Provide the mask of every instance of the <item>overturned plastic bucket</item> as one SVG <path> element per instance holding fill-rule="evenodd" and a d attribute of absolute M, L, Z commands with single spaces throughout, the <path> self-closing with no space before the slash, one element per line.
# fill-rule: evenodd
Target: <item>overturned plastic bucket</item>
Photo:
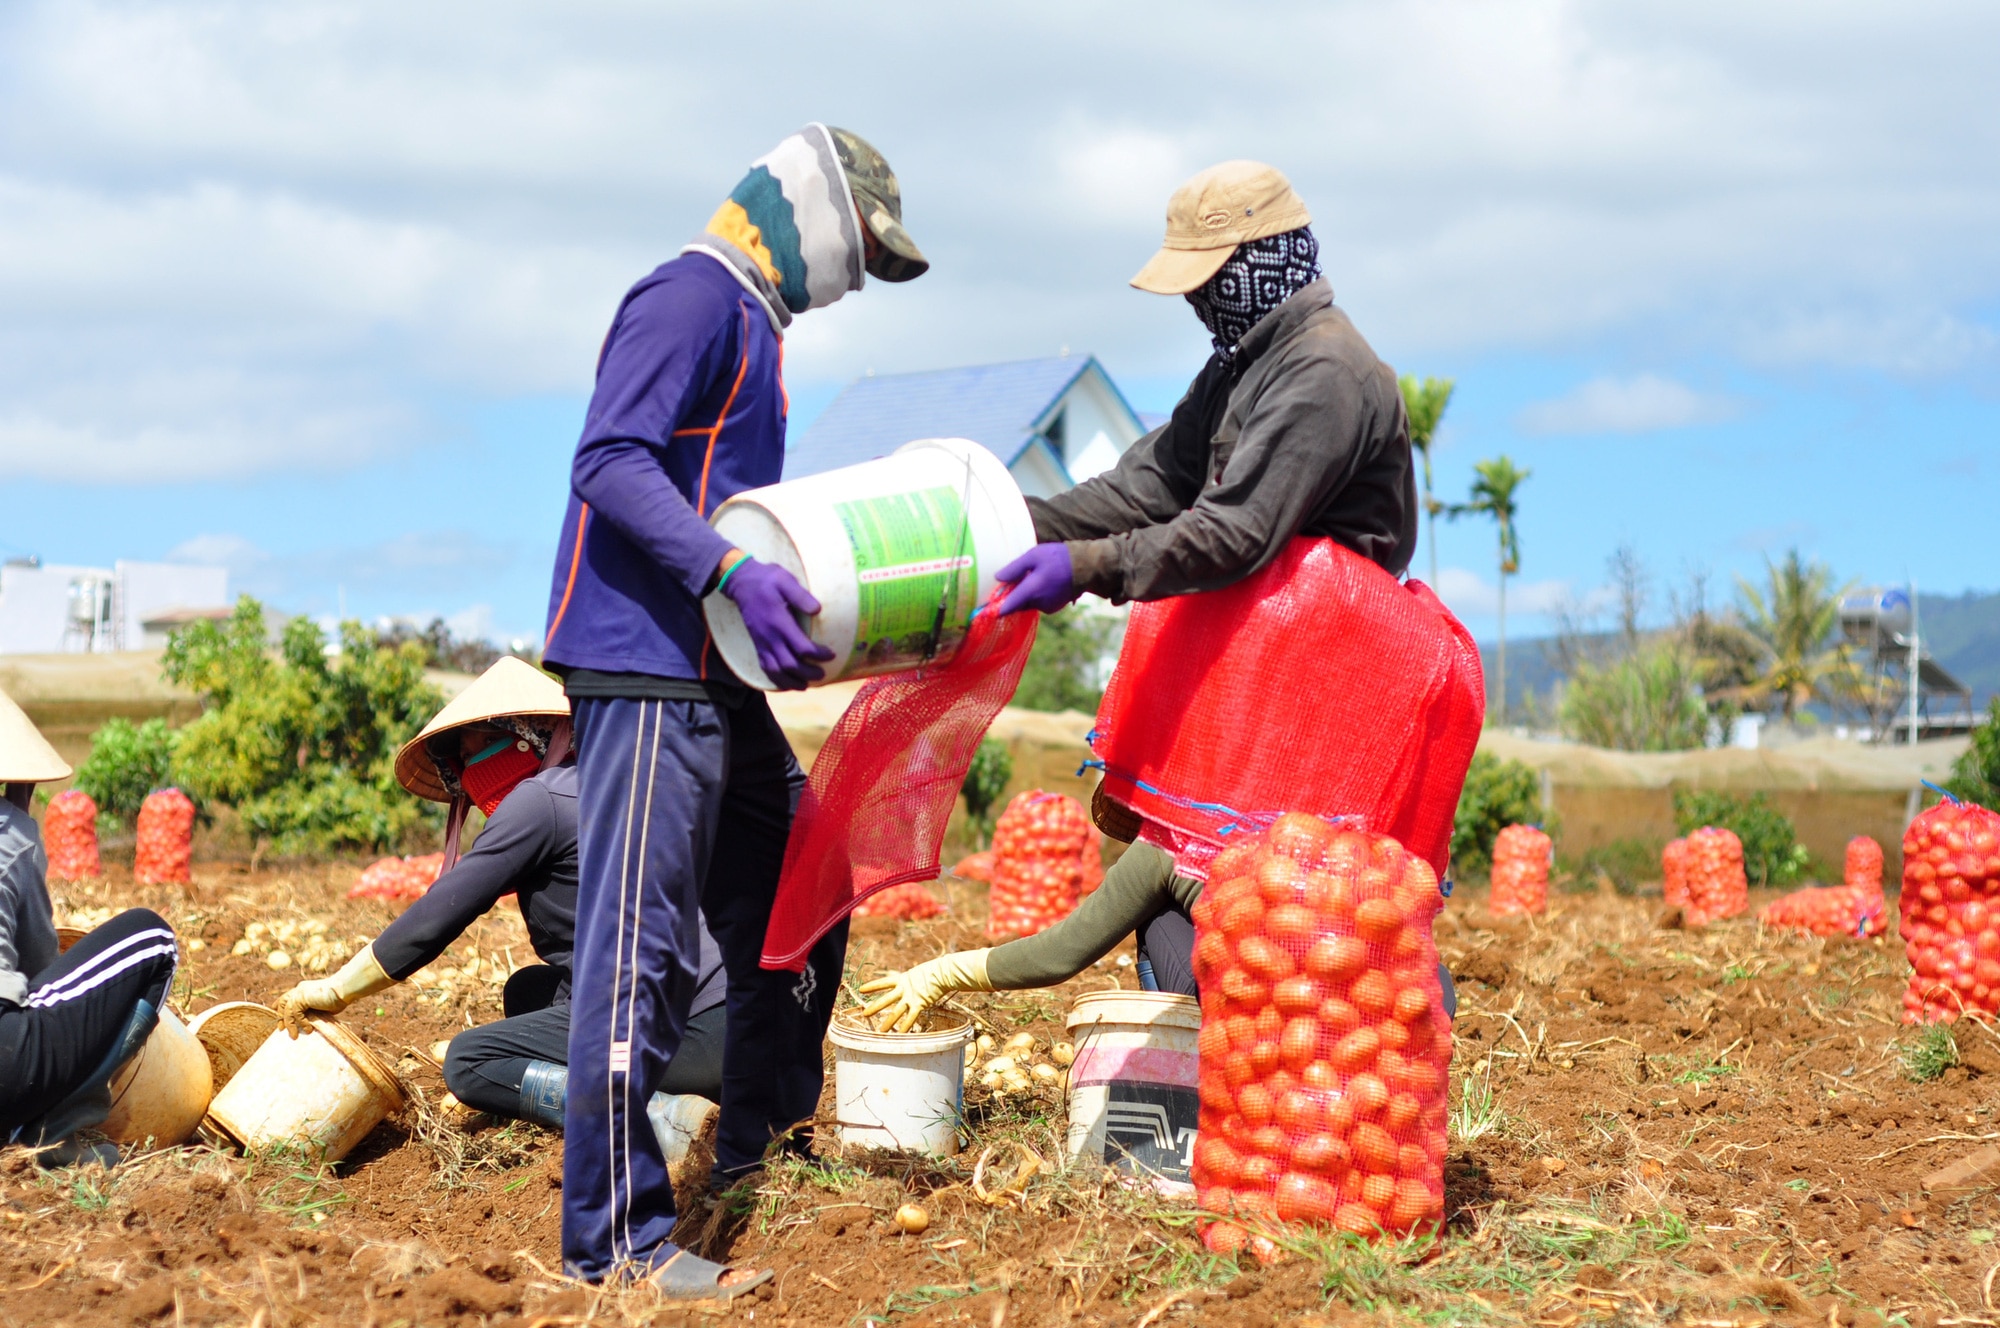
<path fill-rule="evenodd" d="M 1023 496 L 1005 465 L 983 446 L 960 438 L 912 441 L 885 458 L 739 493 L 722 504 L 711 520 L 716 530 L 753 557 L 788 569 L 820 602 L 823 610 L 803 625 L 813 640 L 833 650 L 822 683 L 899 671 L 951 658 L 964 638 L 973 613 L 997 586 L 996 571 L 1036 544 L 1033 525 Z M 718 650 L 737 676 L 754 687 L 772 689 L 734 602 L 718 591 L 705 598 L 704 611 Z"/>
<path fill-rule="evenodd" d="M 295 1037 L 282 1026 L 271 1032 L 214 1097 L 203 1125 L 246 1151 L 288 1146 L 316 1150 L 329 1162 L 339 1160 L 391 1113 L 402 1109 L 406 1095 L 394 1071 L 357 1036 L 328 1017 L 306 1014 L 308 1030 Z"/>
<path fill-rule="evenodd" d="M 209 1059 L 187 1025 L 169 1009 L 162 1008 L 153 1030 L 139 1050 L 112 1078 L 109 1085 L 112 1098 L 110 1111 L 100 1128 L 107 1137 L 118 1143 L 174 1147 L 187 1141 L 197 1130 L 212 1097 L 212 1077 Z"/>
<path fill-rule="evenodd" d="M 1069 1074 L 1070 1117 L 1067 1147 L 1071 1159 L 1098 1161 L 1119 1170 L 1148 1178 L 1165 1193 L 1192 1193 L 1190 1174 L 1199 1115 L 1198 1042 L 1202 1015 L 1197 999 L 1172 993 L 1114 991 L 1085 994 L 1075 1002 L 1065 1022 L 1076 1048 Z"/>
<path fill-rule="evenodd" d="M 217 1095 L 281 1024 L 278 1013 L 255 1002 L 224 1002 L 197 1014 L 189 1023 L 189 1030 L 200 1044 L 209 1061 L 213 1093 Z M 197 1131 L 204 1142 L 217 1147 L 231 1146 L 234 1141 L 206 1112 Z"/>
<path fill-rule="evenodd" d="M 963 1104 L 964 1048 L 974 1037 L 970 1021 L 961 1015 L 945 1014 L 933 1018 L 937 1026 L 926 1032 L 887 1033 L 835 1019 L 829 1030 L 835 1057 L 836 1114 L 843 1145 L 919 1152 L 938 1157 L 956 1155 Z"/>

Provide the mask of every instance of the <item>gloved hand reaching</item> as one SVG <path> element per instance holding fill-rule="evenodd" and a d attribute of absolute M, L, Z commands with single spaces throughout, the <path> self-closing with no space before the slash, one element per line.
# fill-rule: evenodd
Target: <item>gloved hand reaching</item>
<path fill-rule="evenodd" d="M 343 967 L 328 977 L 302 981 L 277 999 L 273 1007 L 296 1037 L 305 1012 L 338 1013 L 355 1001 L 391 986 L 394 982 L 374 956 L 371 943 L 347 961 Z"/>
<path fill-rule="evenodd" d="M 992 991 L 987 972 L 988 948 L 971 951 L 946 954 L 899 973 L 891 973 L 857 988 L 860 994 L 887 993 L 861 1010 L 863 1018 L 874 1018 L 877 1031 L 909 1032 L 932 1006 L 955 991 Z"/>
<path fill-rule="evenodd" d="M 737 605 L 764 672 L 780 690 L 799 690 L 825 675 L 823 669 L 808 661 L 831 659 L 834 651 L 811 640 L 793 613 L 812 615 L 821 612 L 821 604 L 785 568 L 745 557 L 723 577 L 719 589 Z"/>
<path fill-rule="evenodd" d="M 1082 591 L 1074 584 L 1072 563 L 1067 544 L 1057 541 L 1037 545 L 996 572 L 997 580 L 1012 587 L 997 611 L 1001 617 L 1027 609 L 1036 609 L 1050 614 L 1074 601 Z"/>

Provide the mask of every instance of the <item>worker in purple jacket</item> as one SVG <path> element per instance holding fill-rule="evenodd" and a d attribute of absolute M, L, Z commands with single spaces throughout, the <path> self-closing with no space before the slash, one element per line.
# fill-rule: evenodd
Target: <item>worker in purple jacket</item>
<path fill-rule="evenodd" d="M 700 600 L 717 591 L 735 601 L 767 676 L 782 689 L 804 688 L 831 653 L 811 642 L 795 615 L 818 613 L 820 604 L 783 568 L 746 557 L 707 523 L 730 495 L 780 480 L 787 406 L 781 375 L 782 333 L 794 316 L 861 288 L 868 273 L 893 283 L 919 277 L 929 265 L 902 226 L 899 186 L 883 157 L 855 134 L 813 123 L 758 160 L 694 241 L 627 292 L 606 337 L 573 471 L 553 580 L 544 662 L 566 680 L 578 742 L 580 873 L 569 1048 L 562 1234 L 565 1263 L 575 1277 L 648 1276 L 671 1298 L 735 1297 L 769 1279 L 769 1270 L 726 1269 L 673 1247 L 674 1195 L 644 1107 L 679 1043 L 699 976 L 699 917 L 705 917 L 723 958 L 729 988 L 714 1183 L 719 1188 L 756 1169 L 774 1144 L 803 1147 L 822 1085 L 822 1042 L 845 960 L 844 926 L 817 944 L 802 975 L 762 970 L 758 962 L 803 775 L 762 694 L 734 678 L 709 641 Z"/>

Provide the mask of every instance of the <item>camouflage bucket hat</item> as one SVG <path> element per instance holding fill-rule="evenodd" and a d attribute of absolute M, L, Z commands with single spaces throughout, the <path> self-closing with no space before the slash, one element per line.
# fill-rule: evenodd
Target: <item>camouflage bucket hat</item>
<path fill-rule="evenodd" d="M 864 139 L 842 128 L 827 126 L 864 223 L 880 243 L 880 252 L 866 264 L 868 273 L 887 282 L 902 282 L 914 279 L 928 270 L 929 263 L 901 223 L 900 191 L 895 175 L 879 152 Z"/>

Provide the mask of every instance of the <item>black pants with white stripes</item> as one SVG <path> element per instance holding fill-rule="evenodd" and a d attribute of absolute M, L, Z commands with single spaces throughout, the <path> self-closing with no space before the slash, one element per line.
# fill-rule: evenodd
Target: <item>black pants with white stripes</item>
<path fill-rule="evenodd" d="M 74 1092 L 104 1061 L 141 999 L 162 1008 L 176 968 L 176 946 L 173 933 L 161 916 L 147 909 L 132 909 L 112 919 L 79 940 L 47 968 L 31 977 L 25 1007 L 0 1003 L 0 1140 L 19 1125 L 38 1119 Z"/>

